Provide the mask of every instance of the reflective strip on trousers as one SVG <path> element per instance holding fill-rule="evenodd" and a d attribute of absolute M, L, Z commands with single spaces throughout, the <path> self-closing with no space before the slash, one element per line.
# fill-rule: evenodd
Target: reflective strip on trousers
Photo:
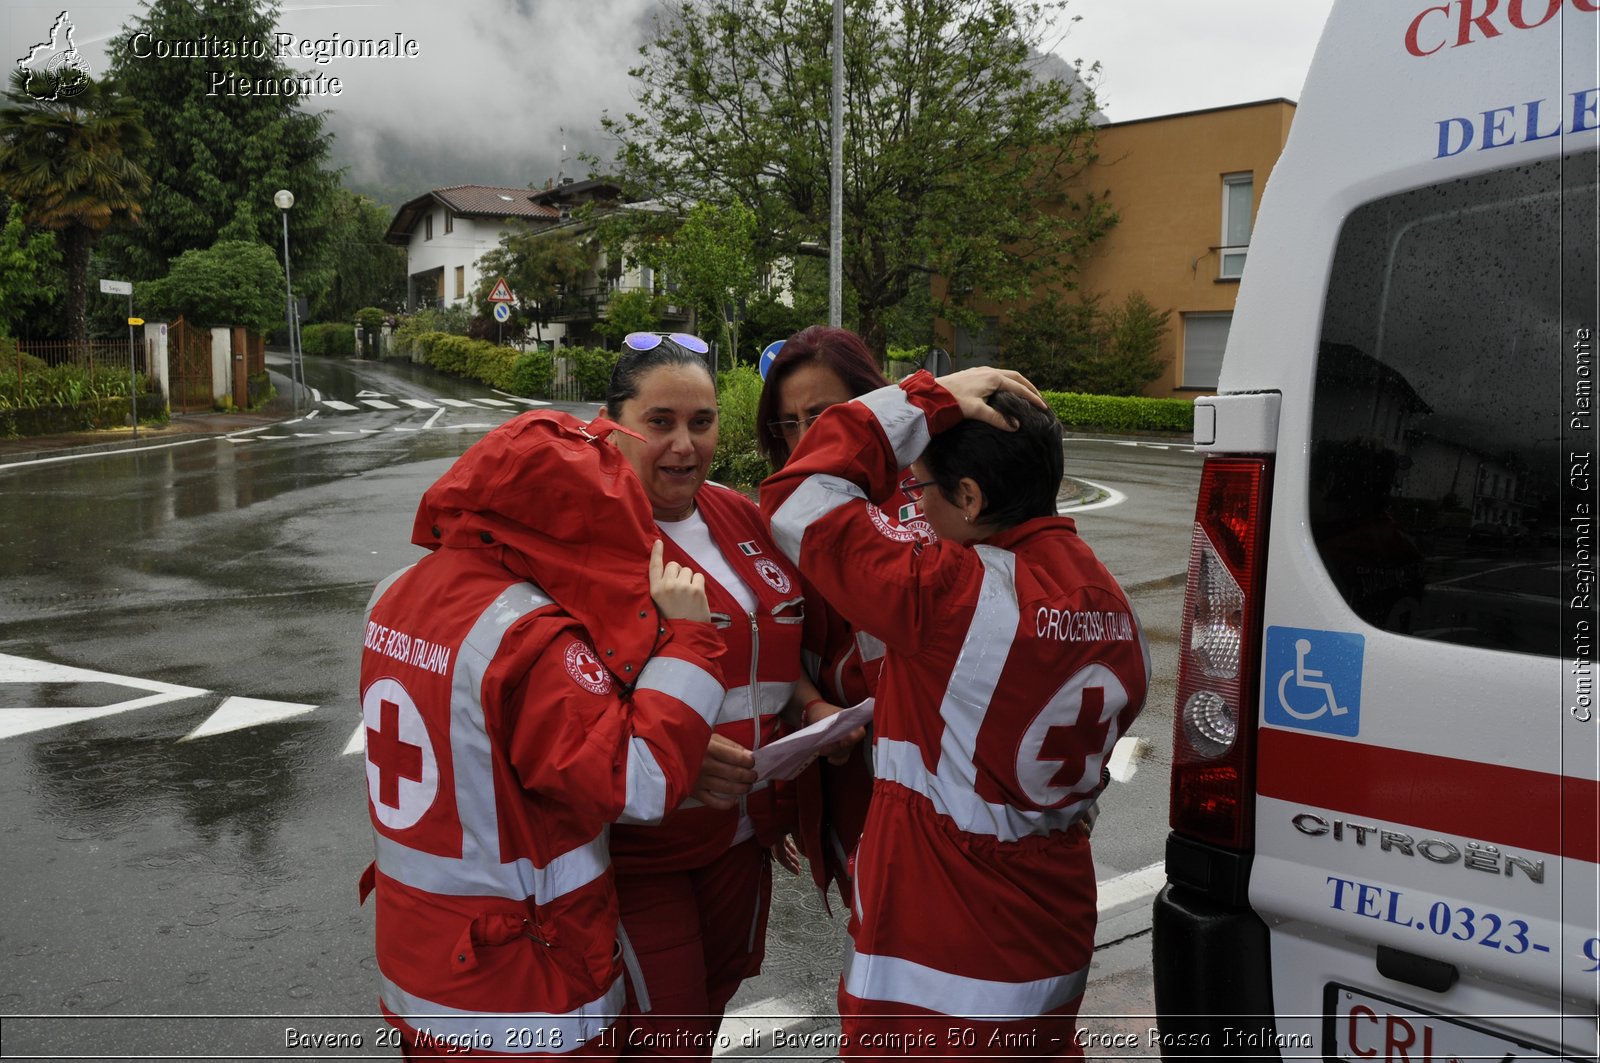
<path fill-rule="evenodd" d="M 454 1009 L 408 993 L 386 978 L 381 979 L 380 996 L 387 1009 L 415 1030 L 454 1046 L 482 1051 L 527 1054 L 533 1049 L 540 1053 L 562 1054 L 578 1049 L 613 1025 L 625 1002 L 625 987 L 619 977 L 602 996 L 569 1012 L 560 1014 L 534 1012 L 524 1013 L 483 1012 Z M 519 1043 L 525 1031 L 537 1040 L 532 1043 Z"/>
<path fill-rule="evenodd" d="M 527 858 L 503 862 L 499 849 L 500 822 L 495 800 L 493 756 L 478 695 L 486 673 L 508 629 L 528 614 L 555 603 L 529 582 L 508 585 L 476 620 L 455 656 L 451 677 L 451 707 L 449 734 L 457 810 L 462 831 L 462 854 L 460 858 L 439 856 L 417 850 L 376 831 L 377 868 L 386 876 L 414 889 L 451 896 L 492 896 L 545 904 L 599 878 L 609 865 L 608 838 L 604 828 L 590 841 L 561 854 L 540 868 Z"/>
<path fill-rule="evenodd" d="M 858 953 L 852 948 L 847 952 L 843 978 L 845 991 L 856 999 L 904 1004 L 951 1016 L 979 1020 L 999 1020 L 1037 1017 L 1050 1014 L 1083 995 L 1088 972 L 1087 966 L 1067 974 L 1023 982 L 994 981 L 954 974 L 896 957 Z"/>

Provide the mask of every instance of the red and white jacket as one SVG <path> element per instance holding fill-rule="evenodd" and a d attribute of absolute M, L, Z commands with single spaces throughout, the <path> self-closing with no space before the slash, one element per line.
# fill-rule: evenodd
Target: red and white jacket
<path fill-rule="evenodd" d="M 761 511 L 741 493 L 709 482 L 696 493 L 696 505 L 723 557 L 758 601 L 755 613 L 747 612 L 730 592 L 707 574 L 705 586 L 713 621 L 725 646 L 718 663 L 726 693 L 714 718 L 716 732 L 752 750 L 775 740 L 784 733 L 780 714 L 789 700 L 800 675 L 806 604 L 797 569 L 773 544 Z M 793 804 L 788 784 L 762 781 L 733 810 L 716 810 L 693 802 L 669 812 L 657 827 L 618 827 L 612 834 L 612 853 L 620 872 L 686 871 L 709 864 L 744 834 L 752 833 L 764 846 L 774 843 L 792 826 Z M 665 535 L 665 557 L 702 572 L 701 566 Z"/>
<path fill-rule="evenodd" d="M 851 951 L 841 983 L 841 1012 L 846 1015 L 928 1013 L 969 1018 L 1047 1016 L 1076 1009 L 1093 949 L 1095 878 L 1085 834 L 1070 828 L 1101 790 L 1101 764 L 1144 705 L 1150 658 L 1127 596 L 1064 517 L 1035 518 L 972 546 L 940 540 L 913 551 L 874 523 L 870 500 L 888 498 L 899 475 L 926 447 L 932 435 L 962 420 L 956 401 L 925 372 L 825 412 L 788 463 L 762 485 L 761 501 L 778 543 L 822 596 L 886 646 L 874 716 L 874 790 L 866 827 L 856 852 Z"/>
<path fill-rule="evenodd" d="M 574 419 L 539 412 L 512 421 L 470 449 L 423 498 L 413 540 L 435 551 L 381 586 L 370 608 L 360 666 L 369 801 L 378 857 L 363 879 L 363 893 L 377 889 L 376 940 L 383 1012 L 414 1043 L 513 1055 L 616 1054 L 616 1034 L 605 1035 L 623 1009 L 625 956 L 607 841 L 611 821 L 656 822 L 691 790 L 723 692 L 715 661 L 721 642 L 711 624 L 660 620 L 648 596 L 646 567 L 653 528 L 642 489 L 617 453 Z"/>

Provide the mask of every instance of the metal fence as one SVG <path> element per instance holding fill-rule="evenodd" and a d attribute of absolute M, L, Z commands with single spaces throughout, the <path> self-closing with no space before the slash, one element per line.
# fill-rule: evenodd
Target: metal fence
<path fill-rule="evenodd" d="M 85 369 L 96 367 L 125 368 L 129 365 L 130 349 L 129 341 L 126 337 L 108 340 L 92 340 L 81 344 L 66 340 L 17 340 L 16 345 L 16 360 L 20 368 L 23 354 L 40 359 L 50 366 L 72 365 Z M 138 368 L 144 370 L 142 353 L 136 352 Z"/>

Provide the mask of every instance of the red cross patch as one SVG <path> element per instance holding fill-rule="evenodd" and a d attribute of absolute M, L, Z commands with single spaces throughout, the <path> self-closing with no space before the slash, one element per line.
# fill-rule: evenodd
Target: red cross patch
<path fill-rule="evenodd" d="M 783 594 L 788 593 L 793 587 L 787 575 L 778 564 L 768 558 L 763 557 L 757 559 L 754 564 L 757 574 L 778 593 Z"/>
<path fill-rule="evenodd" d="M 601 664 L 594 650 L 584 642 L 574 641 L 567 648 L 565 654 L 565 665 L 569 674 L 578 685 L 593 694 L 602 695 L 610 693 L 612 689 L 610 673 Z"/>
<path fill-rule="evenodd" d="M 1025 795 L 1040 808 L 1056 808 L 1087 796 L 1099 784 L 1100 768 L 1106 754 L 1117 735 L 1112 732 L 1117 715 L 1128 703 L 1128 694 L 1113 670 L 1096 662 L 1081 669 L 1068 680 L 1030 722 L 1019 743 L 1016 764 L 1017 779 Z"/>
<path fill-rule="evenodd" d="M 370 803 L 374 815 L 381 824 L 395 830 L 407 829 L 417 823 L 433 804 L 438 790 L 437 758 L 425 722 L 406 688 L 396 679 L 384 678 L 373 682 L 363 694 L 362 709 L 365 726 L 366 764 Z"/>

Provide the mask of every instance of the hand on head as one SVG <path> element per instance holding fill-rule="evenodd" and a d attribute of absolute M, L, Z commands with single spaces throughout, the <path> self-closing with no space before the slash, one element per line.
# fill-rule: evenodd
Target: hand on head
<path fill-rule="evenodd" d="M 998 391 L 1007 391 L 1017 394 L 1041 409 L 1049 408 L 1032 383 L 1017 371 L 988 367 L 975 367 L 937 378 L 937 382 L 956 398 L 965 417 L 1013 432 L 1018 426 L 988 404 L 988 397 Z"/>

